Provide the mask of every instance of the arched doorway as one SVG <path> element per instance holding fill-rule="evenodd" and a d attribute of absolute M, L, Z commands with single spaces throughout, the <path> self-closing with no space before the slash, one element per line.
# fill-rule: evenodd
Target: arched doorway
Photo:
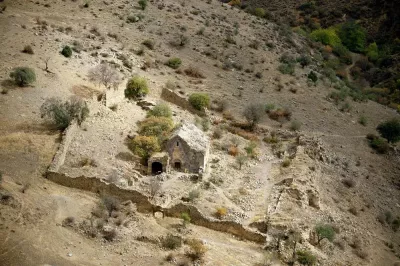
<path fill-rule="evenodd" d="M 152 165 L 152 175 L 156 175 L 162 173 L 163 169 L 163 167 L 161 163 L 159 162 L 153 162 Z"/>
<path fill-rule="evenodd" d="M 174 164 L 174 168 L 177 170 L 181 170 L 181 168 L 182 166 L 180 161 L 175 161 Z"/>

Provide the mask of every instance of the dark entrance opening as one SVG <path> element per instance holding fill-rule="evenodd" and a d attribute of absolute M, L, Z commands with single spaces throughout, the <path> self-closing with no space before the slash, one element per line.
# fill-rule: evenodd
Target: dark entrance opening
<path fill-rule="evenodd" d="M 152 165 L 152 174 L 155 175 L 162 173 L 163 169 L 162 164 L 159 162 L 153 162 Z"/>
<path fill-rule="evenodd" d="M 174 163 L 174 167 L 176 170 L 180 170 L 181 168 L 181 162 L 178 161 Z"/>

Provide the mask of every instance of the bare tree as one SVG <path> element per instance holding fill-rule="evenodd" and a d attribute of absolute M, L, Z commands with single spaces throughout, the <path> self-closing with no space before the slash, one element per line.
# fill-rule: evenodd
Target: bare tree
<path fill-rule="evenodd" d="M 250 126 L 251 130 L 253 130 L 260 121 L 262 117 L 265 113 L 265 109 L 263 105 L 261 104 L 249 104 L 245 109 L 243 113 L 244 116 L 248 122 Z"/>
<path fill-rule="evenodd" d="M 90 70 L 89 69 L 88 77 L 90 81 L 99 85 L 103 85 L 106 89 L 106 90 L 110 90 L 112 88 L 117 91 L 118 86 L 121 82 L 121 79 L 117 71 L 107 63 L 101 63 L 95 67 Z M 106 93 L 105 95 L 104 93 L 103 98 L 104 103 L 106 103 Z"/>

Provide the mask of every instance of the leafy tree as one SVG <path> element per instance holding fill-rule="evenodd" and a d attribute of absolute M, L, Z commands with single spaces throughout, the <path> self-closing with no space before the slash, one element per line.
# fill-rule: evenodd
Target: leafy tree
<path fill-rule="evenodd" d="M 12 72 L 10 73 L 10 77 L 13 78 L 17 85 L 21 87 L 26 86 L 36 81 L 36 76 L 34 70 L 30 68 L 26 67 L 16 67 L 18 68 L 14 68 Z"/>
<path fill-rule="evenodd" d="M 68 58 L 72 56 L 72 50 L 70 46 L 66 45 L 67 46 L 64 46 L 61 52 L 62 55 Z"/>
<path fill-rule="evenodd" d="M 366 50 L 366 54 L 369 60 L 373 62 L 376 62 L 379 58 L 379 52 L 377 44 L 374 42 L 369 45 Z"/>
<path fill-rule="evenodd" d="M 173 123 L 172 119 L 164 117 L 149 117 L 139 123 L 139 134 L 145 136 L 154 136 L 160 139 L 161 140 L 168 135 L 168 134 L 173 128 Z"/>
<path fill-rule="evenodd" d="M 399 141 L 400 139 L 400 120 L 396 119 L 392 119 L 378 125 L 377 129 L 380 134 L 383 138 L 387 139 L 389 143 L 395 143 Z"/>
<path fill-rule="evenodd" d="M 72 98 L 69 100 L 64 102 L 60 99 L 56 98 L 48 98 L 42 105 L 40 109 L 41 117 L 47 119 L 57 127 L 58 129 L 63 130 L 69 126 L 72 120 L 76 119 L 79 125 L 85 120 L 89 113 L 89 110 L 85 102 L 78 98 Z"/>
<path fill-rule="evenodd" d="M 333 28 L 330 28 L 326 29 L 318 29 L 312 32 L 311 31 L 310 37 L 315 41 L 323 43 L 325 45 L 329 45 L 332 47 L 336 46 L 340 44 L 341 44 L 341 40 L 334 29 Z"/>
<path fill-rule="evenodd" d="M 138 2 L 142 10 L 145 10 L 147 6 L 148 3 L 147 0 L 139 0 Z"/>
<path fill-rule="evenodd" d="M 260 121 L 265 112 L 265 108 L 264 105 L 260 104 L 249 104 L 245 109 L 243 112 L 243 115 L 246 119 L 250 125 L 250 128 L 253 130 Z"/>
<path fill-rule="evenodd" d="M 148 111 L 147 116 L 148 117 L 164 117 L 171 118 L 172 116 L 172 112 L 168 104 L 162 103 L 155 105 L 151 110 Z"/>
<path fill-rule="evenodd" d="M 144 77 L 135 76 L 128 80 L 125 91 L 125 97 L 129 99 L 137 99 L 146 96 L 149 92 L 147 81 Z"/>
<path fill-rule="evenodd" d="M 327 225 L 320 224 L 315 227 L 315 230 L 317 234 L 318 240 L 318 244 L 324 239 L 328 239 L 329 241 L 333 241 L 335 234 L 335 232 L 332 226 L 325 224 Z"/>
<path fill-rule="evenodd" d="M 210 105 L 210 98 L 208 94 L 200 93 L 194 93 L 189 96 L 189 102 L 194 108 L 198 110 L 202 110 Z"/>
<path fill-rule="evenodd" d="M 366 32 L 364 28 L 358 24 L 353 21 L 350 21 L 344 24 L 343 24 L 339 31 L 339 35 L 342 42 L 348 49 L 354 52 L 363 52 L 365 47 L 366 39 Z"/>
<path fill-rule="evenodd" d="M 150 156 L 154 153 L 160 151 L 160 146 L 157 137 L 153 136 L 137 136 L 130 142 L 129 147 L 132 151 L 132 152 L 140 157 L 146 161 L 147 161 Z"/>

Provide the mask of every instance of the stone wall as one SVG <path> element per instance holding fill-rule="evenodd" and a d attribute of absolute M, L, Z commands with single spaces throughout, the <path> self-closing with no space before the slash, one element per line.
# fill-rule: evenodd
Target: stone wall
<path fill-rule="evenodd" d="M 177 93 L 169 89 L 165 88 L 164 87 L 161 94 L 161 98 L 182 108 L 192 113 L 200 116 L 204 116 L 205 112 L 204 111 L 200 111 L 192 107 L 185 96 L 184 95 L 180 95 Z"/>
<path fill-rule="evenodd" d="M 148 196 L 136 190 L 123 188 L 111 183 L 107 183 L 96 177 L 89 177 L 83 176 L 73 177 L 58 171 L 63 164 L 70 144 L 77 129 L 77 125 L 73 123 L 65 130 L 62 139 L 59 149 L 55 155 L 51 164 L 48 169 L 46 176 L 49 180 L 68 187 L 80 189 L 104 195 L 109 195 L 114 196 L 123 201 L 130 200 L 135 203 L 138 211 L 146 213 L 161 211 L 167 216 L 180 218 L 183 212 L 189 213 L 191 217 L 191 223 L 214 230 L 229 233 L 243 239 L 259 243 L 265 243 L 266 239 L 266 235 L 248 228 L 239 223 L 231 221 L 222 221 L 211 218 L 204 215 L 194 206 L 181 203 L 169 208 L 163 208 L 150 202 Z"/>

